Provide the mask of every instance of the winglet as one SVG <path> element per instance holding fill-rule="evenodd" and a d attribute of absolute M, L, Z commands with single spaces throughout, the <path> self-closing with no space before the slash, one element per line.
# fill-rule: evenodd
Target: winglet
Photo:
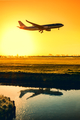
<path fill-rule="evenodd" d="M 25 21 L 33 25 L 34 24 L 36 24 L 28 21 L 28 20 Z"/>
<path fill-rule="evenodd" d="M 26 22 L 29 22 L 27 19 Z"/>

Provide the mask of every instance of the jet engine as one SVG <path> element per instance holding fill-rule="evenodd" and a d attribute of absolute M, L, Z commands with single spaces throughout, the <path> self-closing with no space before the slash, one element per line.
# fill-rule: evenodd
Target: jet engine
<path fill-rule="evenodd" d="M 46 29 L 46 31 L 51 31 L 51 29 Z"/>

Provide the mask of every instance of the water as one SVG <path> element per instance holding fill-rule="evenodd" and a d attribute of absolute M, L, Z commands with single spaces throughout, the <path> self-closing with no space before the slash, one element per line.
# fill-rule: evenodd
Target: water
<path fill-rule="evenodd" d="M 0 94 L 2 94 L 11 98 L 11 100 L 13 100 L 15 101 L 16 109 L 16 118 L 13 120 L 54 120 L 80 120 L 80 90 L 70 90 L 66 91 L 62 90 L 58 90 L 53 88 L 48 89 L 46 88 L 41 89 L 43 88 L 38 89 L 40 88 L 23 87 L 15 86 L 10 86 L 0 85 Z"/>

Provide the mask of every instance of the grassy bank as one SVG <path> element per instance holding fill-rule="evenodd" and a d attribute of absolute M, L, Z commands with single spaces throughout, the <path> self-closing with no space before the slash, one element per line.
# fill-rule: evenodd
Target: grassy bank
<path fill-rule="evenodd" d="M 16 108 L 13 100 L 12 102 L 9 97 L 6 97 L 2 95 L 0 95 L 0 120 L 13 120 L 11 119 L 15 118 L 15 112 Z"/>
<path fill-rule="evenodd" d="M 56 88 L 68 90 L 71 89 L 80 89 L 80 73 L 63 74 L 54 74 L 38 73 L 31 73 L 15 72 L 10 72 L 6 73 L 4 72 L 0 72 L 0 83 L 5 84 L 15 85 L 29 87 L 45 87 Z"/>

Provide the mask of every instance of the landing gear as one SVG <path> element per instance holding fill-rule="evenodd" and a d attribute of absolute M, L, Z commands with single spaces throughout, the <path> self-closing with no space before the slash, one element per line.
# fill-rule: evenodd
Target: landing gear
<path fill-rule="evenodd" d="M 40 32 L 43 33 L 43 30 Z"/>
<path fill-rule="evenodd" d="M 39 30 L 39 32 L 43 33 L 43 30 Z"/>
<path fill-rule="evenodd" d="M 58 29 L 59 31 L 59 28 Z"/>

